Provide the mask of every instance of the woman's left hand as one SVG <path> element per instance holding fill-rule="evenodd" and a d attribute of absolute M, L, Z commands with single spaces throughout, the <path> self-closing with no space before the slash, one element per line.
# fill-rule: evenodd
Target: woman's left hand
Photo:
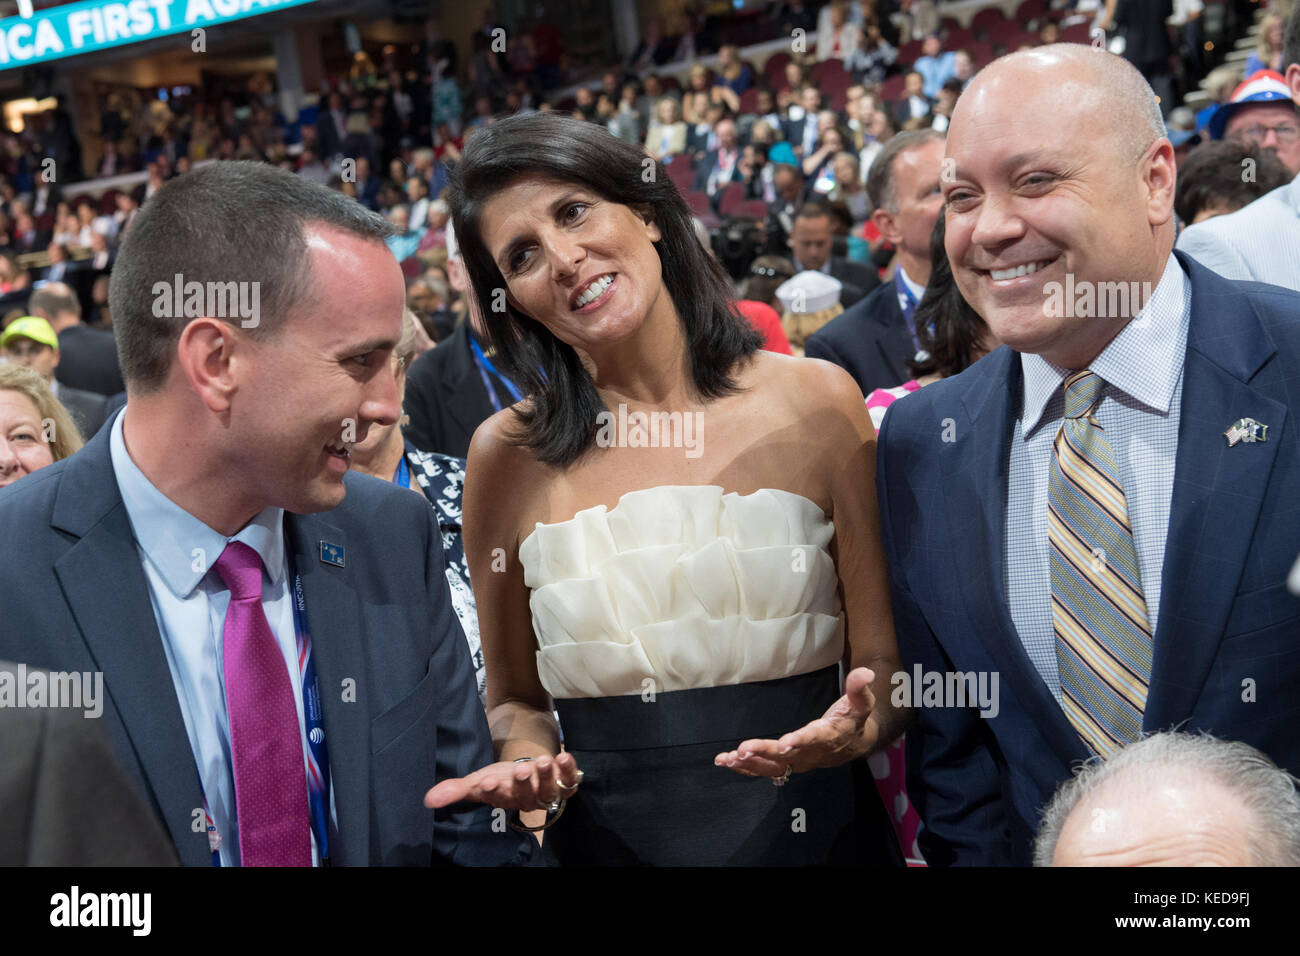
<path fill-rule="evenodd" d="M 875 745 L 876 727 L 867 720 L 876 704 L 871 687 L 875 672 L 860 666 L 846 677 L 845 694 L 828 709 L 824 716 L 776 740 L 764 739 L 745 740 L 736 750 L 719 754 L 714 764 L 751 776 L 781 777 L 789 770 L 796 773 L 818 768 L 837 766 L 869 753 Z"/>

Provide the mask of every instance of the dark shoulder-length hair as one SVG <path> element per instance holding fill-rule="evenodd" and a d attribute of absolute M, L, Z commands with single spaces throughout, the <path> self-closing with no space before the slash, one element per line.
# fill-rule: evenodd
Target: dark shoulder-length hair
<path fill-rule="evenodd" d="M 971 365 L 987 331 L 986 323 L 966 301 L 956 284 L 945 248 L 945 218 L 941 210 L 933 231 L 930 244 L 931 274 L 923 296 L 915 311 L 914 321 L 919 347 L 928 355 L 924 360 L 910 359 L 906 362 L 915 378 L 936 373 L 943 377 L 958 374 Z"/>
<path fill-rule="evenodd" d="M 511 438 L 531 450 L 542 463 L 564 466 L 576 461 L 593 445 L 598 429 L 598 413 L 607 410 L 575 349 L 555 337 L 542 323 L 514 308 L 502 293 L 508 285 L 481 238 L 481 216 L 487 201 L 522 177 L 548 178 L 578 184 L 608 201 L 632 207 L 649 207 L 662 237 L 654 245 L 662 263 L 662 279 L 683 324 L 693 385 L 703 399 L 731 394 L 740 387 L 731 374 L 737 362 L 761 348 L 761 335 L 732 307 L 733 294 L 727 274 L 696 237 L 690 210 L 663 168 L 637 147 L 615 138 L 604 127 L 553 113 L 516 114 L 476 130 L 450 177 L 448 195 L 458 247 L 491 344 L 504 371 L 531 400 L 515 410 L 520 427 Z"/>

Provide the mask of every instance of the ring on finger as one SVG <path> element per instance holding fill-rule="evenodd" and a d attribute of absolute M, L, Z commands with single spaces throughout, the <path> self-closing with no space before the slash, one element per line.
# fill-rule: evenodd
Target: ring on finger
<path fill-rule="evenodd" d="M 793 771 L 792 765 L 787 764 L 786 770 L 780 776 L 771 778 L 774 786 L 780 787 L 785 785 L 791 778 Z"/>

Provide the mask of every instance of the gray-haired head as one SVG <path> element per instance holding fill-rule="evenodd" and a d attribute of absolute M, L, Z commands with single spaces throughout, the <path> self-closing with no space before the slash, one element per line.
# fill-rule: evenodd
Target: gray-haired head
<path fill-rule="evenodd" d="M 122 373 L 129 390 L 144 393 L 158 389 L 166 379 L 182 329 L 195 316 L 173 315 L 174 308 L 157 308 L 160 288 L 180 282 L 227 288 L 232 283 L 255 283 L 259 298 L 259 322 L 247 330 L 252 337 L 273 337 L 294 311 L 310 301 L 311 277 L 305 226 L 321 224 L 379 242 L 392 233 L 392 225 L 353 199 L 268 164 L 228 161 L 203 166 L 166 184 L 141 208 L 122 242 L 113 270 L 109 296 Z"/>
<path fill-rule="evenodd" d="M 1244 814 L 1242 823 L 1248 836 L 1246 849 L 1256 866 L 1300 866 L 1300 793 L 1297 780 L 1260 751 L 1244 743 L 1178 732 L 1161 732 L 1132 744 L 1105 761 L 1095 760 L 1085 765 L 1069 782 L 1063 783 L 1043 813 L 1034 849 L 1034 866 L 1052 866 L 1067 819 L 1078 807 L 1096 804 L 1104 790 L 1107 801 L 1121 797 L 1149 802 L 1156 788 L 1171 781 L 1215 785 L 1236 797 Z"/>

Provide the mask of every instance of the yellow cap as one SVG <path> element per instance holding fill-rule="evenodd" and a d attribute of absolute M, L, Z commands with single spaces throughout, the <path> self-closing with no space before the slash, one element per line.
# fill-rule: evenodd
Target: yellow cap
<path fill-rule="evenodd" d="M 59 347 L 58 337 L 49 322 L 43 318 L 31 316 L 24 316 L 13 321 L 0 336 L 0 348 L 6 347 L 13 339 L 21 337 L 26 338 L 55 349 Z"/>

